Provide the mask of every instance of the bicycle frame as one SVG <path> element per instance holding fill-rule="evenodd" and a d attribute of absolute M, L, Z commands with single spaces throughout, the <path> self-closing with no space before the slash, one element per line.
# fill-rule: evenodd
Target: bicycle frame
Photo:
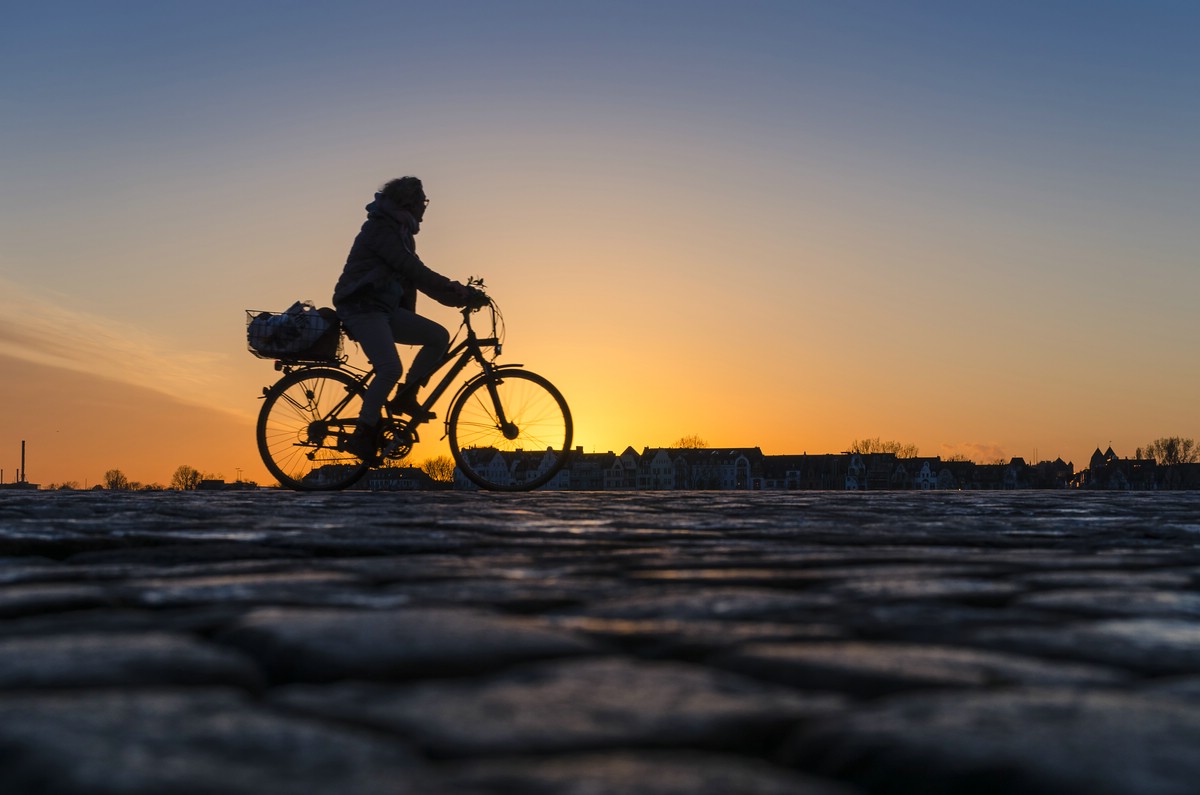
<path fill-rule="evenodd" d="M 437 403 L 467 366 L 473 361 L 480 365 L 481 373 L 463 383 L 455 393 L 455 397 L 478 378 L 494 379 L 497 370 L 522 366 L 514 363 L 496 365 L 484 355 L 484 348 L 495 348 L 498 354 L 502 344 L 498 336 L 479 337 L 471 325 L 470 316 L 474 310 L 462 308 L 463 322 L 459 331 L 466 330 L 466 336 L 450 348 L 437 364 L 432 374 L 436 374 L 450 365 L 448 369 L 419 405 L 427 412 Z M 365 389 L 375 376 L 374 367 L 366 371 L 343 362 L 336 365 L 338 369 L 363 373 L 358 379 L 358 384 Z M 508 426 L 508 422 L 493 382 L 487 386 L 497 412 L 497 418 L 502 429 Z M 354 396 L 350 394 L 334 407 L 329 416 L 338 416 Z M 384 409 L 389 420 L 397 419 L 385 402 Z M 426 421 L 412 421 L 409 427 L 414 429 Z M 347 431 L 344 420 L 341 424 L 343 433 Z M 314 368 L 329 365 L 310 365 Z"/>
<path fill-rule="evenodd" d="M 437 402 L 472 360 L 481 366 L 481 373 L 460 386 L 455 397 L 478 377 L 493 379 L 496 369 L 521 366 L 517 364 L 496 365 L 483 354 L 484 348 L 494 348 L 500 353 L 501 341 L 495 336 L 479 338 L 471 325 L 470 316 L 474 310 L 465 307 L 462 311 L 463 321 L 462 328 L 466 329 L 466 337 L 449 350 L 434 370 L 434 375 L 449 364 L 453 363 L 443 376 L 420 404 L 421 408 L 427 411 Z M 494 384 L 489 383 L 489 393 L 497 410 L 501 428 L 507 424 Z M 414 423 L 414 427 L 421 423 Z"/>

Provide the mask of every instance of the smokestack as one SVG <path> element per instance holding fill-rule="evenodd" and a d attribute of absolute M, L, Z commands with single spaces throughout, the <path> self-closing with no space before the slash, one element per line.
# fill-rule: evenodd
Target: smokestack
<path fill-rule="evenodd" d="M 26 455 L 26 444 L 25 440 L 22 440 L 21 445 L 21 465 L 18 482 L 26 482 L 25 469 L 26 461 L 25 463 Z"/>

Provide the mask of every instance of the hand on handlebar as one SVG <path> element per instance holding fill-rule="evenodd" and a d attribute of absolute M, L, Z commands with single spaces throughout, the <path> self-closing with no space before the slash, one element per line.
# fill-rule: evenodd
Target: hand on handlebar
<path fill-rule="evenodd" d="M 465 305 L 468 309 L 475 310 L 480 309 L 490 304 L 490 298 L 481 290 L 471 287 L 467 287 L 468 293 Z"/>

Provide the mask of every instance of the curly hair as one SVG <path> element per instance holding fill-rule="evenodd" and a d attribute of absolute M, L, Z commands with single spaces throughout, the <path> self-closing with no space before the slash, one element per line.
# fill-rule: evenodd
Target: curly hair
<path fill-rule="evenodd" d="M 388 181 L 380 190 L 380 193 L 398 206 L 405 209 L 416 208 L 423 208 L 425 196 L 421 180 L 414 176 L 405 176 Z"/>

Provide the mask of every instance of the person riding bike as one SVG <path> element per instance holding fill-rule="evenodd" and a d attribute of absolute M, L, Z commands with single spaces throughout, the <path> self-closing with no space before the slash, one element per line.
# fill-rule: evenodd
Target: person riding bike
<path fill-rule="evenodd" d="M 450 333 L 438 323 L 415 313 L 416 292 L 420 291 L 446 306 L 459 307 L 486 303 L 486 296 L 478 290 L 448 278 L 428 268 L 415 253 L 415 239 L 429 202 L 419 178 L 407 176 L 388 181 L 366 207 L 367 217 L 353 243 L 333 294 L 333 305 L 349 336 L 358 342 L 377 374 L 364 394 L 355 432 L 348 444 L 349 451 L 365 460 L 374 458 L 381 409 L 392 387 L 398 383 L 404 371 L 395 344 L 420 346 L 404 381 L 388 405 L 395 413 L 406 413 L 421 421 L 432 417 L 420 408 L 416 393 L 448 350 Z"/>

